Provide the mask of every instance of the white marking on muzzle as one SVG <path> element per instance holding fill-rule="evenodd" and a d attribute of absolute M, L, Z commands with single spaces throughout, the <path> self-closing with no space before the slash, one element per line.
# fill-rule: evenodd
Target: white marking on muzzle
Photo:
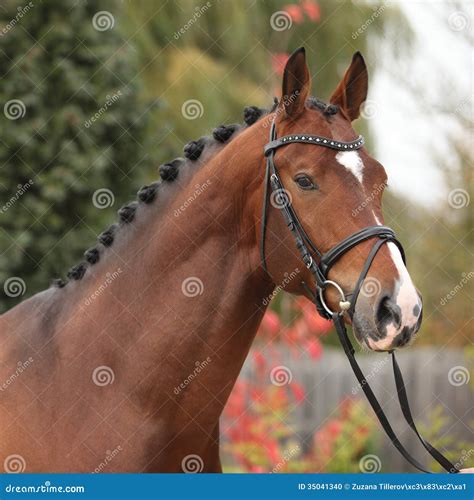
<path fill-rule="evenodd" d="M 363 177 L 363 171 L 364 165 L 357 151 L 345 151 L 337 153 L 336 158 L 337 161 L 356 177 L 359 182 L 362 183 Z"/>

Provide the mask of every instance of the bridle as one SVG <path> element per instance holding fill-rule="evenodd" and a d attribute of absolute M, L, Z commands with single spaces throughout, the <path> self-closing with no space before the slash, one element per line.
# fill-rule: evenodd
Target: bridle
<path fill-rule="evenodd" d="M 320 252 L 306 232 L 297 215 L 285 190 L 274 161 L 275 151 L 280 148 L 293 143 L 305 143 L 341 151 L 352 151 L 360 149 L 365 143 L 362 135 L 350 142 L 340 141 L 325 137 L 306 134 L 295 134 L 277 138 L 275 121 L 273 121 L 270 132 L 270 141 L 264 148 L 266 163 L 262 215 L 260 250 L 263 269 L 268 273 L 265 255 L 265 246 L 268 203 L 270 195 L 269 185 L 276 202 L 274 205 L 280 210 L 289 229 L 293 236 L 298 250 L 305 265 L 312 273 L 315 283 L 315 292 L 305 282 L 301 283 L 312 298 L 320 315 L 333 321 L 341 344 L 361 387 L 388 437 L 405 459 L 422 472 L 430 473 L 424 466 L 411 456 L 399 440 L 392 428 L 375 395 L 369 385 L 354 356 L 355 351 L 347 333 L 343 317 L 345 312 L 352 317 L 362 285 L 378 252 L 385 243 L 392 242 L 397 245 L 405 262 L 404 250 L 391 228 L 384 226 L 370 226 L 351 234 L 324 254 Z M 328 279 L 328 274 L 332 266 L 345 254 L 360 243 L 371 239 L 375 240 L 370 250 L 352 293 L 346 295 L 340 286 L 334 281 Z M 410 408 L 403 378 L 394 353 L 392 350 L 392 362 L 399 403 L 405 419 L 424 447 L 445 470 L 451 473 L 459 472 L 458 468 L 421 436 L 416 427 Z M 339 311 L 332 311 L 325 302 L 324 293 L 329 286 L 335 287 L 340 296 Z"/>

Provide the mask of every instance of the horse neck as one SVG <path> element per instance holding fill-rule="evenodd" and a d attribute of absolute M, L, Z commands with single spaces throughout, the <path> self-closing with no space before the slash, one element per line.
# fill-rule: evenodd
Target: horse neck
<path fill-rule="evenodd" d="M 133 349 L 134 355 L 139 357 L 141 370 L 161 368 L 160 379 L 150 382 L 149 391 L 160 397 L 164 391 L 168 394 L 195 369 L 197 363 L 210 359 L 209 368 L 200 376 L 210 394 L 222 394 L 225 401 L 239 372 L 265 311 L 265 299 L 272 289 L 261 268 L 258 247 L 258 221 L 255 216 L 260 207 L 263 176 L 262 165 L 262 147 L 265 140 L 263 131 L 257 146 L 251 148 L 252 131 L 248 129 L 230 143 L 202 167 L 188 166 L 192 171 L 180 172 L 178 181 L 165 187 L 159 195 L 162 199 L 155 205 L 142 208 L 124 241 L 119 241 L 107 266 L 107 272 L 112 273 L 114 269 L 122 269 L 117 278 L 89 307 L 85 314 L 94 315 L 101 325 L 110 324 L 110 335 L 127 351 Z M 106 270 L 104 266 L 92 284 L 88 286 L 88 293 L 97 288 Z M 166 369 L 168 383 L 162 377 Z M 245 158 L 242 152 L 247 144 Z"/>

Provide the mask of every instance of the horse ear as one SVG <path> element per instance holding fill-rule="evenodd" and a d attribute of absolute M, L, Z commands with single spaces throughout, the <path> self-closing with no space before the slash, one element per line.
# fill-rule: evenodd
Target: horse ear
<path fill-rule="evenodd" d="M 282 94 L 280 105 L 285 111 L 287 116 L 294 118 L 300 114 L 304 110 L 305 102 L 310 92 L 311 82 L 310 74 L 306 63 L 305 50 L 303 46 L 292 53 L 286 64 L 283 75 Z"/>
<path fill-rule="evenodd" d="M 366 99 L 368 90 L 368 74 L 366 64 L 360 52 L 356 52 L 353 57 L 351 63 L 339 84 L 330 99 L 330 103 L 338 105 L 352 122 L 360 115 L 360 107 Z"/>

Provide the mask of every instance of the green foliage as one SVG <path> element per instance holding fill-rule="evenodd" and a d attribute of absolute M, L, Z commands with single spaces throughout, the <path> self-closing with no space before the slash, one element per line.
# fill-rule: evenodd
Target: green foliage
<path fill-rule="evenodd" d="M 0 10 L 0 27 L 7 29 L 0 38 L 0 49 L 2 54 L 0 104 L 5 111 L 0 115 L 0 184 L 2 208 L 0 212 L 0 283 L 13 276 L 18 276 L 26 282 L 26 295 L 15 299 L 1 293 L 0 310 L 48 286 L 52 278 L 65 274 L 66 270 L 80 258 L 87 245 L 93 244 L 97 232 L 109 223 L 120 203 L 129 198 L 139 184 L 147 161 L 147 151 L 144 146 L 146 121 L 145 106 L 138 101 L 139 82 L 133 49 L 120 37 L 116 3 L 100 0 L 81 2 L 72 0 L 35 2 L 19 17 L 20 5 L 29 5 L 7 0 Z M 115 204 L 107 209 L 97 209 L 92 202 L 93 192 L 100 188 L 108 188 L 115 197 Z M 113 28 L 102 31 L 94 28 L 93 18 L 96 13 L 105 10 L 113 13 Z M 16 108 L 11 100 L 16 100 L 17 119 L 10 119 Z"/>

